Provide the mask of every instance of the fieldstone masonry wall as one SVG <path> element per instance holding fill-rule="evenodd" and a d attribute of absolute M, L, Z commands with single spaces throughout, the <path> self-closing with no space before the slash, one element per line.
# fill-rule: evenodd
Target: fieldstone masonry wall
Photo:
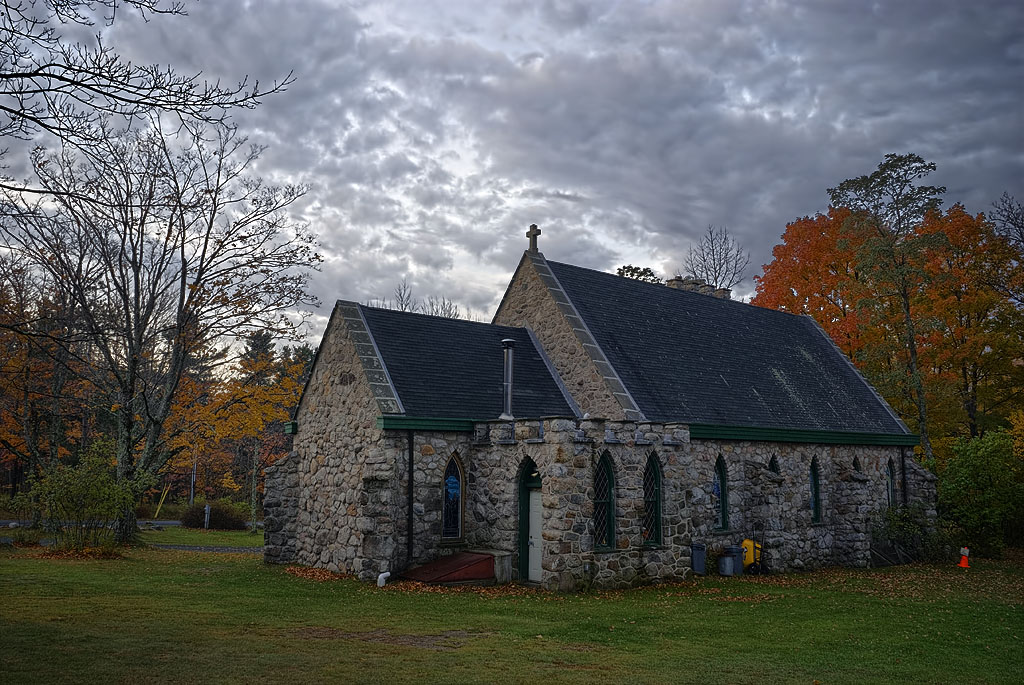
<path fill-rule="evenodd" d="M 268 563 L 290 563 L 295 561 L 297 555 L 299 494 L 298 460 L 293 452 L 266 470 L 264 509 L 264 558 Z"/>
<path fill-rule="evenodd" d="M 298 426 L 293 452 L 268 471 L 266 515 L 270 522 L 266 534 L 265 560 L 276 562 L 290 562 L 359 574 L 363 577 L 375 576 L 382 559 L 390 559 L 395 553 L 395 514 L 396 465 L 383 440 L 383 432 L 376 428 L 377 403 L 361 365 L 355 344 L 346 325 L 329 326 L 308 386 L 317 390 L 304 394 L 296 415 Z"/>
<path fill-rule="evenodd" d="M 572 305 L 567 302 L 559 303 L 539 276 L 528 254 L 524 255 L 494 319 L 495 324 L 530 328 L 551 360 L 569 392 L 578 404 L 582 412 L 611 419 L 624 419 L 626 415 L 622 406 L 606 383 L 605 377 L 569 322 L 565 311 L 572 311 Z M 612 373 L 610 366 L 604 364 L 607 373 Z"/>
<path fill-rule="evenodd" d="M 860 566 L 868 564 L 871 519 L 887 500 L 886 463 L 899 461 L 901 448 L 690 439 L 686 425 L 550 418 L 543 420 L 481 423 L 474 432 L 413 432 L 413 557 L 406 554 L 408 432 L 387 430 L 361 447 L 349 444 L 350 459 L 320 452 L 311 436 L 270 472 L 268 494 L 267 561 L 291 561 L 355 574 L 366 580 L 466 548 L 500 550 L 512 554 L 514 570 L 519 568 L 519 486 L 522 467 L 530 459 L 540 471 L 543 510 L 543 586 L 564 591 L 587 586 L 614 587 L 682 578 L 690 566 L 690 544 L 704 542 L 712 556 L 746 538 L 764 539 L 767 563 L 773 571 L 804 569 L 836 564 Z M 610 551 L 595 550 L 593 540 L 593 480 L 596 463 L 606 452 L 614 465 L 615 545 Z M 441 540 L 442 474 L 454 454 L 464 467 L 464 534 L 462 540 Z M 643 544 L 643 468 L 652 453 L 662 468 L 662 545 Z M 728 470 L 729 530 L 716 530 L 718 499 L 713 490 L 714 464 L 721 455 Z M 908 488 L 916 498 L 934 503 L 934 480 L 916 464 L 908 469 Z M 816 456 L 820 470 L 821 523 L 811 522 L 810 464 Z M 334 422 L 352 421 L 351 414 L 337 413 Z M 773 455 L 779 464 L 779 474 L 767 468 Z M 336 438 L 354 426 L 334 427 Z"/>

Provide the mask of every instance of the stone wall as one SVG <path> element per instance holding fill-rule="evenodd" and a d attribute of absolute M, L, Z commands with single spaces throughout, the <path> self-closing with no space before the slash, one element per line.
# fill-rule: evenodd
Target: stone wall
<path fill-rule="evenodd" d="M 585 586 L 620 586 L 681 578 L 690 566 L 690 543 L 705 543 L 712 557 L 747 538 L 764 539 L 768 565 L 775 571 L 812 568 L 836 564 L 859 566 L 867 565 L 872 517 L 887 504 L 886 463 L 898 460 L 900 448 L 690 439 L 685 425 L 549 418 L 544 420 L 478 424 L 476 434 L 417 432 L 414 439 L 414 564 L 462 549 L 494 549 L 510 553 L 518 570 L 520 473 L 528 458 L 536 464 L 541 476 L 544 512 L 543 586 L 565 590 Z M 595 550 L 593 538 L 593 480 L 596 463 L 606 451 L 615 466 L 615 545 L 610 551 Z M 464 534 L 462 541 L 440 540 L 441 483 L 447 461 L 455 453 L 466 468 Z M 644 545 L 642 533 L 644 466 L 653 452 L 662 468 L 662 545 Z M 387 437 L 388 452 L 398 465 L 399 493 L 394 515 L 399 539 L 392 558 L 377 558 L 376 566 L 393 570 L 404 568 L 404 505 L 406 438 L 403 431 Z M 728 470 L 729 530 L 716 529 L 718 501 L 712 490 L 715 463 L 720 454 Z M 818 457 L 822 521 L 813 524 L 810 502 L 810 463 Z M 778 462 L 779 474 L 767 467 L 773 455 Z"/>
<path fill-rule="evenodd" d="M 299 495 L 298 459 L 293 451 L 285 457 L 265 470 L 264 525 L 264 559 L 270 563 L 293 563 L 297 556 Z"/>
<path fill-rule="evenodd" d="M 393 557 L 396 538 L 395 518 L 397 476 L 393 459 L 386 453 L 382 431 L 376 428 L 377 406 L 347 327 L 336 312 L 322 342 L 309 384 L 296 414 L 298 429 L 290 456 L 268 471 L 266 514 L 278 530 L 268 534 L 272 543 L 264 553 L 269 562 L 291 562 L 356 574 L 367 579 L 380 572 L 381 560 Z"/>
<path fill-rule="evenodd" d="M 545 352 L 551 360 L 563 382 L 582 412 L 611 419 L 625 419 L 624 410 L 613 394 L 599 370 L 549 291 L 538 275 L 528 255 L 524 254 L 494 318 L 494 323 L 505 326 L 528 327 L 533 331 Z"/>

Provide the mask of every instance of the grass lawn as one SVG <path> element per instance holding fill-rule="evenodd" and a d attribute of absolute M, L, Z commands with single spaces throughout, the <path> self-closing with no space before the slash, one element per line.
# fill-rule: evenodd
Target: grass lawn
<path fill-rule="evenodd" d="M 217 547 L 262 547 L 264 542 L 263 531 L 259 529 L 255 534 L 248 531 L 227 531 L 192 529 L 181 526 L 168 526 L 160 530 L 143 530 L 139 537 L 143 542 L 147 543 Z"/>
<path fill-rule="evenodd" d="M 437 591 L 399 583 L 383 590 L 347 579 L 321 581 L 295 575 L 250 556 L 140 549 L 114 560 L 52 559 L 33 549 L 0 549 L 0 664 L 4 682 L 166 682 L 517 683 L 761 683 L 1020 682 L 1024 664 L 1024 557 L 1006 561 L 973 560 L 971 569 L 921 565 L 870 571 L 832 570 L 811 574 L 758 578 L 704 579 L 691 583 L 618 592 L 563 596 L 515 587 Z"/>

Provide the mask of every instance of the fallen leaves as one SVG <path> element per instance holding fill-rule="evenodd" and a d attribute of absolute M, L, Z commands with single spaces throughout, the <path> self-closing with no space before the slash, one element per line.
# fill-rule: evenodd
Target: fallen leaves
<path fill-rule="evenodd" d="M 471 585 L 453 585 L 449 586 L 437 585 L 431 585 L 417 581 L 399 580 L 386 585 L 383 589 L 387 591 L 415 594 L 474 594 L 486 598 L 539 596 L 546 600 L 551 599 L 561 599 L 560 595 L 554 595 L 547 591 L 538 588 L 515 584 L 491 585 L 487 586 Z"/>
<path fill-rule="evenodd" d="M 301 578 L 317 582 L 327 582 L 353 577 L 350 575 L 335 573 L 325 569 L 296 566 L 288 566 L 283 570 L 289 574 Z"/>

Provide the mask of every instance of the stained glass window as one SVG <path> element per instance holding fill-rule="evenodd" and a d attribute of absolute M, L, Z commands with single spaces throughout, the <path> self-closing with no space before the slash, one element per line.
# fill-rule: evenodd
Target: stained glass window
<path fill-rule="evenodd" d="M 601 457 L 595 469 L 594 484 L 594 544 L 596 548 L 610 548 L 614 546 L 614 512 L 613 489 L 614 481 L 611 460 L 606 451 Z"/>
<path fill-rule="evenodd" d="M 649 457 L 644 472 L 643 484 L 644 506 L 644 512 L 642 526 L 643 542 L 649 544 L 658 544 L 662 543 L 661 508 L 661 468 L 656 456 L 653 452 Z"/>
<path fill-rule="evenodd" d="M 821 520 L 821 508 L 819 478 L 819 467 L 817 457 L 812 459 L 810 470 L 810 485 L 811 493 L 810 504 L 812 515 L 812 523 L 819 523 Z"/>
<path fill-rule="evenodd" d="M 712 487 L 712 491 L 718 501 L 716 528 L 726 530 L 729 526 L 729 497 L 728 474 L 725 462 L 723 458 L 719 456 L 716 462 L 713 482 Z"/>
<path fill-rule="evenodd" d="M 462 514 L 463 482 L 462 471 L 457 459 L 453 456 L 449 460 L 443 477 L 442 510 L 442 538 L 462 538 Z"/>

